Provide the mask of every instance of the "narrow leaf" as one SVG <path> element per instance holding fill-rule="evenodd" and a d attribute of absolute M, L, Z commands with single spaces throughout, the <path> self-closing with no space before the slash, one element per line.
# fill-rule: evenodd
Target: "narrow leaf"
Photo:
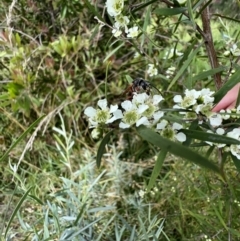
<path fill-rule="evenodd" d="M 222 67 L 217 68 L 201 72 L 201 73 L 197 75 L 192 77 L 192 81 L 204 80 L 205 79 L 209 77 L 210 76 L 212 76 L 217 73 L 224 71 L 226 68 L 222 66 Z"/>
<path fill-rule="evenodd" d="M 24 133 L 20 135 L 20 136 L 10 147 L 4 154 L 0 159 L 0 162 L 4 160 L 8 155 L 12 149 L 16 146 L 17 146 L 18 143 L 27 136 L 27 135 L 41 120 L 46 116 L 42 116 L 33 123 L 30 126 Z"/>
<path fill-rule="evenodd" d="M 180 14 L 186 11 L 188 9 L 185 7 L 181 7 L 177 8 L 161 8 L 157 9 L 154 11 L 157 15 L 170 16 Z"/>
<path fill-rule="evenodd" d="M 133 81 L 134 80 L 130 77 L 132 76 L 126 75 L 125 77 L 130 85 Z"/>
<path fill-rule="evenodd" d="M 196 120 L 198 119 L 194 120 L 191 124 L 189 128 L 189 130 L 196 130 L 197 129 L 199 125 L 198 124 L 198 120 Z M 184 143 L 183 141 L 183 145 L 188 146 L 191 144 L 192 140 L 192 138 L 188 136 L 187 135 L 187 139 Z"/>
<path fill-rule="evenodd" d="M 133 7 L 131 10 L 131 13 L 133 13 L 141 9 L 146 7 L 151 4 L 159 0 L 151 0 L 153 1 L 149 1 L 149 2 L 137 5 L 137 7 Z"/>
<path fill-rule="evenodd" d="M 239 106 L 240 102 L 240 89 L 239 87 L 238 96 L 236 101 L 236 105 L 234 106 Z"/>
<path fill-rule="evenodd" d="M 109 143 L 110 137 L 113 132 L 113 130 L 109 132 L 104 136 L 104 137 L 98 149 L 96 161 L 97 167 L 99 168 L 101 164 L 101 159 L 103 155 L 105 152 L 105 146 Z"/>
<path fill-rule="evenodd" d="M 203 45 L 199 45 L 188 57 L 188 58 L 184 63 L 180 69 L 177 74 L 173 79 L 169 85 L 167 89 L 168 92 L 170 89 L 183 74 L 184 72 L 190 64 L 194 57 L 198 52 L 200 48 Z"/>
<path fill-rule="evenodd" d="M 235 139 L 225 136 L 212 133 L 208 133 L 200 131 L 192 130 L 182 129 L 181 132 L 185 133 L 187 136 L 188 137 L 200 140 L 212 142 L 217 143 L 231 144 L 240 145 L 240 141 L 236 139 Z"/>
<path fill-rule="evenodd" d="M 214 101 L 215 103 L 219 102 L 226 93 L 238 83 L 239 83 L 240 69 L 240 67 L 230 78 L 224 85 L 216 94 L 215 92 L 214 99 L 215 97 Z"/>
<path fill-rule="evenodd" d="M 231 155 L 233 162 L 236 167 L 238 171 L 239 173 L 240 171 L 240 162 L 238 158 L 236 156 L 232 155 Z"/>
<path fill-rule="evenodd" d="M 161 150 L 159 154 L 153 170 L 151 175 L 150 180 L 147 187 L 147 191 L 151 191 L 150 190 L 154 185 L 159 174 L 161 169 L 166 156 L 167 155 L 167 151 L 163 150 Z"/>
<path fill-rule="evenodd" d="M 195 24 L 193 12 L 192 5 L 192 1 L 191 0 L 187 0 L 187 7 L 190 20 L 193 25 L 194 30 L 196 28 L 196 24 Z"/>
<path fill-rule="evenodd" d="M 20 208 L 22 204 L 27 197 L 29 192 L 31 191 L 32 187 L 30 187 L 27 191 L 22 197 L 17 204 L 8 222 L 5 233 L 4 237 L 6 238 L 8 231 L 13 220 Z"/>
<path fill-rule="evenodd" d="M 143 127 L 138 129 L 138 131 L 141 137 L 151 143 L 161 148 L 161 149 L 169 152 L 184 159 L 188 160 L 198 165 L 209 169 L 220 174 L 220 171 L 218 167 L 213 163 L 206 158 L 195 152 L 187 147 L 184 146 L 178 143 L 176 143 L 162 137 L 151 129 L 145 128 L 144 129 Z"/>

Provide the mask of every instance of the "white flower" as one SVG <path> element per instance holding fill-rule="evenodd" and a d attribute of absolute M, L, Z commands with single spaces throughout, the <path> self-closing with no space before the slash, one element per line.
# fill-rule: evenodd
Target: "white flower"
<path fill-rule="evenodd" d="M 146 192 L 142 190 L 139 191 L 139 195 L 142 199 L 143 198 Z"/>
<path fill-rule="evenodd" d="M 126 111 L 123 113 L 123 117 L 122 120 L 119 125 L 119 127 L 124 129 L 127 128 L 128 128 L 133 125 L 136 124 L 136 126 L 145 125 L 149 125 L 149 122 L 147 118 L 143 116 L 142 117 L 142 113 L 148 109 L 148 105 L 144 104 L 140 104 L 138 107 L 137 105 L 128 100 L 127 100 L 123 102 L 122 101 L 121 107 Z"/>
<path fill-rule="evenodd" d="M 236 128 L 233 129 L 233 130 L 227 133 L 227 136 L 235 139 L 239 139 L 240 135 L 240 129 Z"/>
<path fill-rule="evenodd" d="M 240 145 L 232 145 L 230 146 L 230 150 L 232 154 L 232 155 L 236 156 L 238 160 L 239 159 L 240 161 Z"/>
<path fill-rule="evenodd" d="M 161 111 L 157 111 L 159 110 L 159 106 L 158 105 L 163 98 L 161 95 L 154 95 L 154 96 L 148 99 L 145 104 L 149 105 L 148 106 L 148 109 L 142 114 L 145 116 L 152 120 L 153 120 L 153 123 L 151 124 L 155 124 L 164 114 L 165 113 Z M 157 114 L 154 113 L 158 112 L 157 113 Z"/>
<path fill-rule="evenodd" d="M 133 38 L 137 37 L 139 33 L 138 28 L 138 26 L 135 26 L 133 27 L 129 29 L 128 28 L 128 32 L 127 37 L 129 38 Z"/>
<path fill-rule="evenodd" d="M 159 130 L 163 130 L 165 128 L 167 128 L 165 127 L 169 124 L 168 123 L 165 119 L 163 120 L 159 123 L 157 125 L 156 129 Z"/>
<path fill-rule="evenodd" d="M 229 109 L 225 110 L 220 110 L 219 114 L 220 112 L 222 115 L 223 120 L 226 120 L 230 118 L 230 115 L 228 114 L 231 114 L 231 110 Z"/>
<path fill-rule="evenodd" d="M 158 74 L 158 71 L 154 64 L 148 64 L 148 68 L 147 72 L 149 75 L 150 76 L 154 76 Z"/>
<path fill-rule="evenodd" d="M 158 111 L 154 113 L 153 116 L 155 122 L 158 121 L 160 121 L 158 120 L 164 116 L 164 112 L 162 111 Z"/>
<path fill-rule="evenodd" d="M 111 16 L 115 16 L 114 17 L 118 15 L 122 12 L 124 5 L 124 0 L 107 0 L 106 5 L 108 14 Z"/>
<path fill-rule="evenodd" d="M 213 112 L 211 111 L 212 109 L 212 104 L 202 104 L 198 105 L 194 108 L 196 113 L 198 114 L 202 113 L 201 114 L 206 116 L 209 117 L 213 115 Z"/>
<path fill-rule="evenodd" d="M 164 98 L 160 95 L 153 95 L 153 105 L 158 105 Z"/>
<path fill-rule="evenodd" d="M 168 139 L 173 140 L 177 139 L 179 142 L 183 142 L 186 141 L 186 135 L 183 133 L 178 131 L 184 127 L 181 124 L 177 123 L 173 123 L 173 125 L 171 126 L 167 123 L 169 122 L 164 119 L 159 123 L 157 125 L 156 129 L 159 130 L 160 130 L 160 134 L 164 137 Z"/>
<path fill-rule="evenodd" d="M 217 128 L 216 133 L 219 135 L 223 135 L 225 132 L 226 131 L 222 128 Z"/>
<path fill-rule="evenodd" d="M 232 155 L 236 156 L 240 161 L 240 145 L 236 145 L 232 144 L 229 148 L 232 154 Z M 240 129 L 238 128 L 233 129 L 230 133 L 229 131 L 227 134 L 227 136 L 235 139 L 240 140 Z"/>
<path fill-rule="evenodd" d="M 114 27 L 119 30 L 119 29 L 123 27 L 125 28 L 125 32 L 127 33 L 128 32 L 128 28 L 127 26 L 130 21 L 128 17 L 127 16 L 119 15 L 115 17 L 115 21 L 117 22 L 114 23 Z"/>
<path fill-rule="evenodd" d="M 197 100 L 200 94 L 199 92 L 193 89 L 194 90 L 190 90 L 186 89 L 185 91 L 185 95 L 183 99 L 182 96 L 178 95 L 174 96 L 174 99 L 173 99 L 176 104 L 177 102 L 177 105 L 175 105 L 175 108 L 181 108 L 186 109 L 191 107 L 198 102 L 197 101 Z"/>
<path fill-rule="evenodd" d="M 134 94 L 132 102 L 136 104 L 144 103 L 151 97 L 144 92 L 142 93 L 136 93 Z"/>
<path fill-rule="evenodd" d="M 186 141 L 186 135 L 184 133 L 180 132 L 177 131 L 183 128 L 183 126 L 181 124 L 177 123 L 173 123 L 172 127 L 175 132 L 176 132 L 175 137 L 179 142 L 183 142 Z"/>
<path fill-rule="evenodd" d="M 105 99 L 101 99 L 103 100 L 99 100 L 98 103 L 99 109 L 96 109 L 92 107 L 88 107 L 84 110 L 84 114 L 89 117 L 90 127 L 91 128 L 97 127 L 99 123 L 100 124 L 108 124 L 114 122 L 114 121 L 123 117 L 122 112 L 123 111 L 119 110 L 117 105 L 111 105 L 109 110 L 108 106 L 107 108 L 107 100 Z"/>
<path fill-rule="evenodd" d="M 93 131 L 91 133 L 91 135 L 93 139 L 98 139 L 100 137 L 101 131 L 97 128 L 93 129 Z"/>
<path fill-rule="evenodd" d="M 200 98 L 204 99 L 203 100 L 203 102 L 204 104 L 213 103 L 214 99 L 215 98 L 210 96 L 214 94 L 214 92 L 212 91 L 209 90 L 211 89 L 205 88 L 201 90 L 200 93 Z"/>
<path fill-rule="evenodd" d="M 210 124 L 213 126 L 220 126 L 222 123 L 222 118 L 221 114 L 217 113 L 212 113 L 212 114 L 209 118 Z"/>
<path fill-rule="evenodd" d="M 117 38 L 118 37 L 122 34 L 122 31 L 118 29 L 112 29 L 113 36 Z"/>

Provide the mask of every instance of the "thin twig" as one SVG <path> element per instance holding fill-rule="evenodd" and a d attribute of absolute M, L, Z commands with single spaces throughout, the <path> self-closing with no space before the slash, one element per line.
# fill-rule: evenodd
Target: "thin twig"
<path fill-rule="evenodd" d="M 219 66 L 216 53 L 213 42 L 212 34 L 210 24 L 210 18 L 209 7 L 207 4 L 206 8 L 204 8 L 201 14 L 202 21 L 203 25 L 203 31 L 196 23 L 196 29 L 202 37 L 204 40 L 204 41 L 206 48 L 208 57 L 212 68 L 218 68 Z M 220 89 L 221 85 L 222 87 L 221 75 L 220 73 L 216 73 L 214 76 L 215 85 L 217 89 Z M 163 2 L 169 7 L 174 7 L 174 4 L 168 0 L 160 0 Z M 188 14 L 185 12 L 181 13 L 188 18 L 190 19 Z"/>
<path fill-rule="evenodd" d="M 203 31 L 198 24 L 194 23 L 196 24 L 196 29 L 203 38 L 205 41 L 205 35 Z M 169 7 L 174 7 L 175 5 L 171 2 L 167 0 L 160 0 L 163 2 Z M 181 13 L 188 18 L 189 19 L 190 19 L 189 15 L 185 12 Z"/>
<path fill-rule="evenodd" d="M 218 68 L 219 66 L 219 64 L 217 58 L 216 52 L 214 47 L 212 35 L 210 23 L 210 19 L 209 6 L 208 6 L 202 11 L 201 15 L 203 26 L 203 30 L 205 37 L 205 44 L 209 60 L 212 68 Z M 220 73 L 216 73 L 214 76 L 215 85 L 217 89 L 220 89 L 222 85 L 221 76 L 221 74 Z"/>

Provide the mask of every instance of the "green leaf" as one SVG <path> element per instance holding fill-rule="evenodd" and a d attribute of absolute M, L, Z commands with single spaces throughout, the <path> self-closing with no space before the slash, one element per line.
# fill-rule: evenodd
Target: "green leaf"
<path fill-rule="evenodd" d="M 176 143 L 162 137 L 151 129 L 141 127 L 141 128 L 137 129 L 141 137 L 151 143 L 161 148 L 161 149 L 169 152 L 184 159 L 188 160 L 198 165 L 209 169 L 220 174 L 220 169 L 213 163 L 206 158 L 195 152 L 187 147 L 182 145 L 178 143 Z"/>
<path fill-rule="evenodd" d="M 133 81 L 132 77 L 128 75 L 125 75 L 125 79 L 126 78 L 128 83 L 131 84 Z"/>
<path fill-rule="evenodd" d="M 196 130 L 197 129 L 199 125 L 198 122 L 199 122 L 197 118 L 196 120 L 194 120 L 191 124 L 189 128 L 189 130 Z M 188 146 L 191 144 L 192 138 L 191 139 L 188 135 L 187 138 L 185 142 L 183 142 L 183 145 Z"/>
<path fill-rule="evenodd" d="M 27 197 L 29 192 L 30 192 L 32 188 L 31 186 L 19 201 L 16 206 L 8 222 L 5 233 L 4 237 L 6 238 L 8 231 L 13 220 L 20 208 L 22 204 Z"/>
<path fill-rule="evenodd" d="M 220 101 L 224 95 L 238 83 L 239 83 L 240 69 L 240 67 L 230 78 L 224 85 L 216 94 L 215 92 L 214 99 L 215 97 L 214 102 L 216 103 Z"/>
<path fill-rule="evenodd" d="M 109 143 L 110 137 L 113 132 L 113 130 L 112 130 L 106 134 L 103 139 L 98 149 L 96 161 L 97 167 L 99 168 L 101 164 L 101 159 L 103 155 L 105 152 L 105 146 Z"/>
<path fill-rule="evenodd" d="M 201 72 L 201 73 L 193 77 L 192 76 L 192 81 L 204 80 L 205 79 L 209 77 L 209 76 L 213 76 L 215 74 L 223 71 L 227 68 L 226 67 L 222 67 L 224 66 L 213 69 Z"/>
<path fill-rule="evenodd" d="M 159 0 L 153 0 L 146 3 L 140 4 L 138 4 L 137 7 L 133 7 L 131 10 L 131 12 L 132 14 L 137 11 L 145 7 L 146 7 L 151 4 Z"/>
<path fill-rule="evenodd" d="M 233 161 L 233 162 L 236 167 L 239 173 L 240 171 L 240 161 L 236 156 L 232 155 L 231 156 L 231 157 Z"/>
<path fill-rule="evenodd" d="M 182 66 L 179 70 L 178 72 L 169 85 L 167 89 L 168 92 L 170 89 L 183 74 L 186 69 L 190 64 L 194 57 L 198 52 L 200 48 L 202 45 L 201 43 L 188 57 L 188 59 L 184 62 Z"/>
<path fill-rule="evenodd" d="M 153 170 L 151 175 L 150 180 L 147 187 L 147 191 L 151 191 L 149 190 L 153 187 L 160 172 L 164 161 L 167 154 L 167 151 L 163 150 L 161 150 L 159 154 Z"/>
<path fill-rule="evenodd" d="M 234 106 L 239 106 L 240 102 L 240 89 L 239 87 L 238 96 L 236 101 L 236 105 Z"/>
<path fill-rule="evenodd" d="M 208 133 L 200 131 L 192 130 L 190 130 L 182 129 L 181 132 L 185 133 L 187 136 L 188 137 L 200 140 L 207 141 L 215 143 L 219 143 L 230 144 L 240 145 L 240 141 L 236 139 L 235 139 L 225 136 L 212 133 Z"/>
<path fill-rule="evenodd" d="M 35 122 L 31 124 L 29 128 L 23 133 L 20 136 L 10 147 L 0 159 L 0 162 L 4 160 L 8 155 L 12 149 L 16 146 L 17 146 L 18 143 L 27 136 L 27 135 L 41 120 L 46 116 L 41 116 L 43 117 L 38 118 Z"/>
<path fill-rule="evenodd" d="M 190 20 L 193 25 L 194 30 L 196 28 L 196 24 L 195 24 L 193 12 L 192 5 L 192 0 L 187 0 L 187 7 Z"/>
<path fill-rule="evenodd" d="M 188 9 L 185 7 L 181 7 L 177 8 L 160 8 L 155 10 L 154 12 L 158 15 L 170 16 L 180 14 L 186 11 Z"/>

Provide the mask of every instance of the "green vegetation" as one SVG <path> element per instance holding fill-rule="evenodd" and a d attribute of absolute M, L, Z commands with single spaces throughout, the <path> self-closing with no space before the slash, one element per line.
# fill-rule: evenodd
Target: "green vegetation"
<path fill-rule="evenodd" d="M 232 161 L 220 153 L 204 146 L 193 148 L 195 158 L 210 158 L 211 164 L 202 165 L 208 169 L 197 166 L 201 160 L 187 161 L 172 155 L 180 152 L 178 148 L 169 153 L 163 151 L 159 154 L 157 139 L 151 140 L 151 135 L 147 136 L 146 130 L 137 130 L 133 128 L 121 130 L 116 125 L 110 125 L 112 133 L 105 139 L 106 149 L 98 149 L 104 137 L 110 129 L 102 129 L 98 139 L 94 139 L 84 111 L 89 106 L 96 106 L 97 100 L 105 98 L 112 104 L 120 104 L 126 97 L 125 91 L 129 84 L 129 80 L 139 77 L 147 79 L 163 93 L 164 99 L 162 109 L 174 105 L 172 97 L 176 94 L 182 94 L 185 89 L 197 89 L 210 88 L 217 91 L 219 75 L 223 82 L 231 79 L 233 83 L 238 82 L 238 78 L 232 74 L 239 71 L 239 5 L 235 2 L 228 9 L 224 1 L 208 1 L 198 0 L 192 1 L 188 0 L 180 5 L 177 1 L 141 1 L 131 4 L 125 1 L 124 11 L 130 20 L 131 27 L 138 26 L 139 35 L 134 38 L 126 38 L 126 33 L 115 39 L 112 33 L 114 18 L 107 13 L 105 1 L 47 0 L 40 1 L 22 0 L 16 1 L 2 0 L 0 4 L 0 131 L 0 188 L 1 192 L 0 197 L 0 240 L 26 240 L 97 241 L 208 240 L 238 240 L 240 236 L 239 212 L 240 212 L 239 166 L 237 158 Z M 204 19 L 201 15 L 208 6 L 212 15 L 211 22 L 215 50 L 218 57 L 219 65 L 212 64 L 209 59 L 212 53 L 207 51 L 203 37 L 198 29 Z M 215 98 L 220 98 L 227 89 L 223 88 Z M 177 156 L 188 159 L 186 152 Z M 158 69 L 156 73 L 149 71 L 150 67 Z M 215 136 L 210 134 L 205 139 L 209 140 Z M 172 119 L 178 116 L 173 114 Z"/>

